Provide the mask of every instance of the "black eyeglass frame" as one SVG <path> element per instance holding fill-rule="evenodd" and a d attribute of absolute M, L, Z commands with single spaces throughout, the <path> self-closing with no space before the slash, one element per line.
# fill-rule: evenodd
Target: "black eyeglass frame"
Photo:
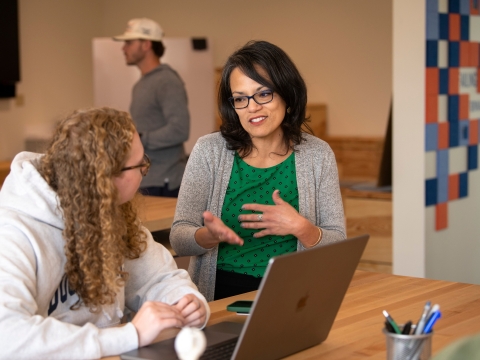
<path fill-rule="evenodd" d="M 145 177 L 148 173 L 149 169 L 151 165 L 151 161 L 147 154 L 145 153 L 144 152 L 143 160 L 145 161 L 141 163 L 142 164 L 126 167 L 125 167 L 121 169 L 122 172 L 125 171 L 140 168 L 140 171 L 143 177 Z M 142 169 L 145 168 L 145 170 Z"/>
<path fill-rule="evenodd" d="M 252 99 L 259 105 L 263 105 L 269 103 L 273 100 L 274 96 L 274 92 L 275 91 L 267 89 L 269 90 L 262 90 L 257 92 L 250 96 L 234 96 L 227 98 L 234 109 L 243 109 L 248 107 L 249 105 L 250 99 Z M 260 102 L 255 99 L 255 96 L 261 93 L 265 93 L 267 92 L 271 92 L 271 96 L 270 100 L 264 102 Z M 247 103 L 246 106 L 242 107 L 235 107 L 235 102 L 233 101 L 237 98 L 242 98 L 247 99 Z"/>

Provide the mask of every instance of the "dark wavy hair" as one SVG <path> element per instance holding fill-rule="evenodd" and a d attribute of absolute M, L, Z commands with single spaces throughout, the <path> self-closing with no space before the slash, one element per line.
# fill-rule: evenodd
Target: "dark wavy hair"
<path fill-rule="evenodd" d="M 309 121 L 306 117 L 307 91 L 305 83 L 294 63 L 284 51 L 277 46 L 265 41 L 250 41 L 230 56 L 224 66 L 219 86 L 218 99 L 218 108 L 222 122 L 220 129 L 221 133 L 226 140 L 230 150 L 238 150 L 243 158 L 251 153 L 253 146 L 250 136 L 243 128 L 236 112 L 228 99 L 232 96 L 230 84 L 230 77 L 233 70 L 238 67 L 247 77 L 271 89 L 285 101 L 287 108 L 281 127 L 283 131 L 283 139 L 287 149 L 291 149 L 303 140 L 302 129 L 312 133 L 307 123 Z"/>
<path fill-rule="evenodd" d="M 109 108 L 102 108 L 74 112 L 58 124 L 51 144 L 37 166 L 40 173 L 57 195 L 65 224 L 63 232 L 66 258 L 65 270 L 70 286 L 79 295 L 79 302 L 71 308 L 76 309 L 82 302 L 93 311 L 99 311 L 101 305 L 114 303 L 116 294 L 124 285 L 129 275 L 121 269 L 125 260 L 138 258 L 146 247 L 146 234 L 141 229 L 135 206 L 131 201 L 118 206 L 118 191 L 113 181 L 114 177 L 120 174 L 131 148 L 135 127 L 129 113 Z"/>

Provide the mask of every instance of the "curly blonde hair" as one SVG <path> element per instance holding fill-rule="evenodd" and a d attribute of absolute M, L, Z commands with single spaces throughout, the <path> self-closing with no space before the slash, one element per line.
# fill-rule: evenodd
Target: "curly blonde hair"
<path fill-rule="evenodd" d="M 82 302 L 94 312 L 99 310 L 101 305 L 114 303 L 116 294 L 128 278 L 128 274 L 121 269 L 125 258 L 133 259 L 139 257 L 146 247 L 146 235 L 141 229 L 135 206 L 130 202 L 118 206 L 118 192 L 112 178 L 119 175 L 130 151 L 134 134 L 136 130 L 129 113 L 109 108 L 75 111 L 57 126 L 53 139 L 45 155 L 41 158 L 38 169 L 47 182 L 57 193 L 65 224 L 63 235 L 65 242 L 66 263 L 65 270 L 71 289 L 76 291 L 81 300 L 72 308 L 78 308 Z"/>

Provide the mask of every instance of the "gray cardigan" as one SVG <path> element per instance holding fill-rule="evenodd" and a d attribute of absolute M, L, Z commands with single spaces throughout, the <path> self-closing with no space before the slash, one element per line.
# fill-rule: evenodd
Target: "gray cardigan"
<path fill-rule="evenodd" d="M 198 245 L 194 238 L 195 232 L 204 225 L 202 215 L 205 210 L 211 211 L 215 216 L 220 217 L 226 191 L 230 178 L 235 152 L 226 148 L 226 142 L 219 132 L 201 137 L 197 142 L 189 158 L 181 185 L 173 224 L 170 235 L 170 241 L 173 248 L 179 256 L 193 256 L 190 261 L 189 271 L 190 275 L 202 294 L 210 301 L 214 298 L 218 246 L 211 249 L 206 249 Z M 346 238 L 344 215 L 335 157 L 329 145 L 321 139 L 308 134 L 303 134 L 306 140 L 295 147 L 296 174 L 299 196 L 299 213 L 317 226 L 321 227 L 323 234 L 322 240 L 318 246 Z M 298 241 L 297 252 L 306 249 Z"/>

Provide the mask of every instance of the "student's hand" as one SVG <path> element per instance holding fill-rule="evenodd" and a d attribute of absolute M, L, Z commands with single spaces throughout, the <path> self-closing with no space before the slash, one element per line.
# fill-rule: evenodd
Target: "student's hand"
<path fill-rule="evenodd" d="M 195 234 L 195 239 L 198 244 L 203 247 L 208 249 L 213 247 L 217 245 L 221 242 L 226 242 L 230 244 L 237 245 L 243 245 L 243 241 L 234 231 L 224 224 L 222 220 L 214 215 L 208 211 L 203 212 L 204 222 L 204 227 L 199 229 Z"/>
<path fill-rule="evenodd" d="M 238 217 L 241 222 L 241 227 L 249 229 L 264 229 L 252 235 L 257 238 L 269 235 L 294 235 L 300 240 L 303 236 L 303 230 L 312 227 L 315 236 L 318 236 L 318 229 L 306 219 L 297 212 L 295 208 L 280 198 L 279 190 L 275 190 L 272 195 L 274 205 L 246 204 L 242 206 L 242 210 L 252 210 L 262 214 L 260 218 L 258 214 L 245 214 Z"/>
<path fill-rule="evenodd" d="M 206 319 L 207 311 L 204 304 L 198 297 L 193 294 L 186 294 L 180 301 L 174 305 L 181 313 L 185 320 L 184 326 L 197 327 L 202 327 L 205 323 Z"/>
<path fill-rule="evenodd" d="M 145 303 L 144 303 L 131 322 L 135 327 L 137 331 L 139 343 L 139 347 L 149 345 L 158 335 L 162 331 L 166 329 L 175 327 L 180 328 L 187 324 L 180 310 L 176 306 L 172 306 L 161 302 L 156 302 L 150 301 Z"/>

